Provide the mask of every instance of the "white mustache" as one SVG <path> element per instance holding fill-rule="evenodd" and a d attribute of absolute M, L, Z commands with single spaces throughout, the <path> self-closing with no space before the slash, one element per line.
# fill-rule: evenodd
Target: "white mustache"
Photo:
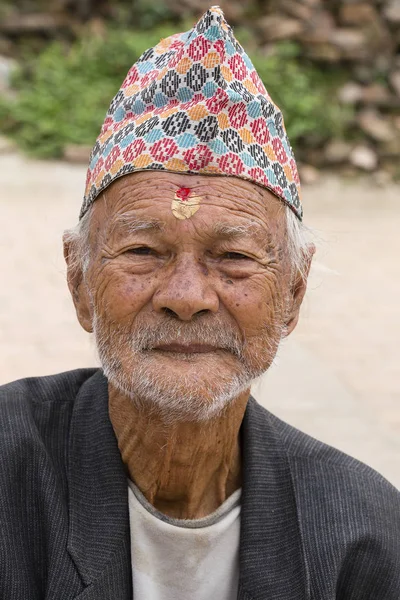
<path fill-rule="evenodd" d="M 132 345 L 134 350 L 140 352 L 149 351 L 162 344 L 167 345 L 178 343 L 184 345 L 207 345 L 226 350 L 230 352 L 239 358 L 242 356 L 243 348 L 244 344 L 239 333 L 235 332 L 225 324 L 217 323 L 203 322 L 179 324 L 174 321 L 164 321 L 156 325 L 137 325 L 132 332 Z"/>

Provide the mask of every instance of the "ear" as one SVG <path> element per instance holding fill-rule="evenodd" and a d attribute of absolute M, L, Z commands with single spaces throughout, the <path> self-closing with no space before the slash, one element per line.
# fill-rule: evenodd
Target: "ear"
<path fill-rule="evenodd" d="M 285 329 L 285 336 L 287 337 L 295 328 L 298 322 L 300 312 L 300 308 L 307 289 L 307 283 L 313 256 L 315 252 L 315 247 L 313 243 L 307 249 L 307 253 L 304 257 L 304 267 L 303 272 L 297 272 L 292 282 L 289 294 L 290 296 L 291 304 L 286 318 Z"/>
<path fill-rule="evenodd" d="M 64 237 L 63 242 L 64 256 L 67 266 L 67 280 L 69 288 L 75 308 L 78 320 L 83 329 L 89 333 L 93 332 L 92 321 L 92 307 L 87 283 L 84 276 L 77 252 L 76 244 L 72 241 L 68 240 Z"/>

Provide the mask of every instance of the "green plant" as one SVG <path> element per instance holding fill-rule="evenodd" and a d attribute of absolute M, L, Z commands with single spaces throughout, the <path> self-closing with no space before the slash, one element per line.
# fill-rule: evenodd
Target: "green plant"
<path fill-rule="evenodd" d="M 41 157 L 56 157 L 61 156 L 64 146 L 69 143 L 80 144 L 93 144 L 111 99 L 117 91 L 129 68 L 145 49 L 157 43 L 161 38 L 170 34 L 170 30 L 164 27 L 152 32 L 138 32 L 109 30 L 106 39 L 99 37 L 83 37 L 68 49 L 59 43 L 53 43 L 36 59 L 27 61 L 24 68 L 20 67 L 14 75 L 13 82 L 18 94 L 16 102 L 10 103 L 0 99 L 0 127 L 12 136 L 26 151 Z"/>
<path fill-rule="evenodd" d="M 14 77 L 14 86 L 17 92 L 17 100 L 11 103 L 0 97 L 0 129 L 16 139 L 20 146 L 29 152 L 41 157 L 58 157 L 62 155 L 65 145 L 70 143 L 92 145 L 98 133 L 110 100 L 117 91 L 129 68 L 142 52 L 176 30 L 176 26 L 164 25 L 148 31 L 133 31 L 109 29 L 105 37 L 84 36 L 68 48 L 58 42 L 50 44 L 39 56 L 25 61 L 24 66 L 19 68 Z M 296 44 L 286 44 L 277 45 L 274 54 L 265 57 L 256 51 L 252 54 L 254 64 L 273 99 L 283 110 L 289 136 L 294 147 L 318 143 L 339 132 L 345 122 L 336 102 L 332 102 L 338 81 L 313 66 L 301 63 Z M 248 38 L 247 30 L 237 30 L 238 39 Z"/>
<path fill-rule="evenodd" d="M 117 18 L 118 22 L 129 22 L 138 28 L 150 30 L 159 26 L 167 21 L 172 20 L 174 15 L 173 14 L 165 2 L 161 0 L 135 0 L 134 7 L 132 1 L 126 3 L 120 2 L 117 10 L 119 14 Z"/>

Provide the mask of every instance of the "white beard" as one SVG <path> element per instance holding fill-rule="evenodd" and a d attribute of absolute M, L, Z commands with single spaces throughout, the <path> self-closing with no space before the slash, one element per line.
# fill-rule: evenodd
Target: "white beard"
<path fill-rule="evenodd" d="M 251 386 L 252 382 L 266 371 L 275 356 L 282 334 L 282 326 L 267 326 L 263 332 L 263 350 L 259 352 L 247 350 L 239 335 L 230 329 L 215 316 L 211 318 L 202 316 L 195 322 L 183 323 L 164 316 L 159 324 L 142 324 L 131 329 L 112 326 L 95 312 L 93 322 L 94 335 L 101 364 L 105 375 L 115 388 L 132 400 L 139 409 L 157 413 L 165 422 L 190 421 L 205 421 L 220 415 L 232 401 Z M 164 361 L 151 350 L 154 346 L 178 341 L 183 344 L 197 343 L 211 345 L 225 349 L 227 353 L 196 355 L 180 355 L 179 359 L 187 373 L 168 373 Z M 195 375 L 199 365 L 202 371 L 201 379 Z"/>

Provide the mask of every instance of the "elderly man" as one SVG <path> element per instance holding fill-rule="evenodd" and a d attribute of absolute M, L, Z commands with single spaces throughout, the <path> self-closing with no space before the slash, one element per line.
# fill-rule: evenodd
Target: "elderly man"
<path fill-rule="evenodd" d="M 304 233 L 296 167 L 280 114 L 218 8 L 212 7 L 189 33 L 172 36 L 144 54 L 129 72 L 112 103 L 92 154 L 79 226 L 64 236 L 68 283 L 81 327 L 94 334 L 103 370 L 83 370 L 16 382 L 1 388 L 1 513 L 0 600 L 245 600 L 398 600 L 400 596 L 400 560 L 399 493 L 375 471 L 281 422 L 249 397 L 251 382 L 270 367 L 281 339 L 296 327 L 314 249 Z"/>

